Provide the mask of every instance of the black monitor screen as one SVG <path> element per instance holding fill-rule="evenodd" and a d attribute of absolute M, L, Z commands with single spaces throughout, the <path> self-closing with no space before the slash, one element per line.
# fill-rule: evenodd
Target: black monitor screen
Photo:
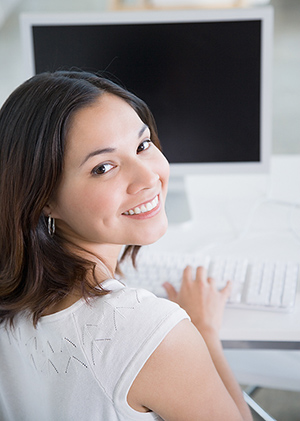
<path fill-rule="evenodd" d="M 256 162 L 260 161 L 261 30 L 262 21 L 258 20 L 236 21 L 128 24 L 58 25 L 33 25 L 34 55 L 36 73 L 61 69 L 79 68 L 84 70 L 97 71 L 122 85 L 143 99 L 149 106 L 154 115 L 163 149 L 171 163 Z"/>

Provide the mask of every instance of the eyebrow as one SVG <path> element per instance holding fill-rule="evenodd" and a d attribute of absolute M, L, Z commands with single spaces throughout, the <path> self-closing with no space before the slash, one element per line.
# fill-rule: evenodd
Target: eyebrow
<path fill-rule="evenodd" d="M 145 129 L 149 129 L 149 128 L 147 124 L 143 124 L 143 125 L 142 127 L 138 133 L 138 138 L 142 137 L 143 133 L 147 130 Z"/>
<path fill-rule="evenodd" d="M 106 147 L 108 148 L 98 149 L 96 150 L 91 152 L 86 156 L 82 162 L 81 161 L 80 167 L 87 161 L 92 157 L 103 154 L 108 153 L 112 153 L 116 151 L 116 148 Z M 146 124 L 143 124 L 142 128 L 139 130 L 138 134 L 138 138 L 140 138 L 148 127 Z"/>
<path fill-rule="evenodd" d="M 98 155 L 104 154 L 107 153 L 111 153 L 115 152 L 116 149 L 114 148 L 102 148 L 104 149 L 100 149 L 93 151 L 86 156 L 82 162 L 81 161 L 80 167 L 87 161 L 92 157 Z"/>

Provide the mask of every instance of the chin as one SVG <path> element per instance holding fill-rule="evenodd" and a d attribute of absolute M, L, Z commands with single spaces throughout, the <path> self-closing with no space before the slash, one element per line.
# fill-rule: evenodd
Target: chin
<path fill-rule="evenodd" d="M 160 239 L 166 233 L 168 226 L 168 222 L 167 217 L 165 217 L 165 221 L 158 227 L 160 228 L 153 229 L 153 227 L 149 229 L 150 230 L 146 232 L 144 230 L 143 232 L 142 238 L 138 245 L 143 246 L 149 245 L 154 243 Z"/>

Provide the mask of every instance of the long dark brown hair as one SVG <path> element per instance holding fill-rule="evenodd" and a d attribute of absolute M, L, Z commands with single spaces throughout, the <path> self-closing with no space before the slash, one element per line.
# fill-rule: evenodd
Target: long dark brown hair
<path fill-rule="evenodd" d="M 108 92 L 124 99 L 137 113 L 143 122 L 149 126 L 153 143 L 159 147 L 159 142 L 155 123 L 152 115 L 145 103 L 127 90 L 104 78 L 90 73 L 82 72 L 64 72 L 42 73 L 26 81 L 11 94 L 0 111 L 0 322 L 7 321 L 13 323 L 14 316 L 21 311 L 29 311 L 35 325 L 45 309 L 67 296 L 75 287 L 80 289 L 83 297 L 107 293 L 95 278 L 95 264 L 71 252 L 64 239 L 57 235 L 52 236 L 48 234 L 47 223 L 43 210 L 58 185 L 62 174 L 66 134 L 70 120 L 76 111 L 94 103 L 103 93 Z M 127 245 L 123 256 L 128 255 L 135 259 L 139 246 Z M 93 275 L 93 283 L 87 275 L 89 270 Z M 95 288 L 95 279 L 99 284 L 99 288 Z"/>

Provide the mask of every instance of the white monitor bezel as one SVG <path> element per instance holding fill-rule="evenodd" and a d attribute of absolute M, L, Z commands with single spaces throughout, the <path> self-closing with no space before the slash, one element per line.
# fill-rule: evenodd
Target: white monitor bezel
<path fill-rule="evenodd" d="M 236 162 L 220 163 L 171 163 L 171 175 L 180 177 L 193 174 L 248 173 L 267 173 L 270 167 L 272 126 L 272 81 L 273 37 L 273 9 L 270 5 L 265 7 L 247 8 L 212 9 L 176 10 L 157 10 L 117 12 L 85 13 L 25 13 L 20 15 L 21 35 L 25 79 L 35 75 L 33 41 L 31 28 L 35 25 L 64 25 L 68 24 L 75 25 L 115 24 L 155 23 L 185 22 L 200 21 L 206 22 L 213 21 L 248 20 L 262 20 L 261 67 L 261 112 L 260 119 L 262 123 L 260 129 L 260 162 L 246 162 L 240 163 Z"/>

